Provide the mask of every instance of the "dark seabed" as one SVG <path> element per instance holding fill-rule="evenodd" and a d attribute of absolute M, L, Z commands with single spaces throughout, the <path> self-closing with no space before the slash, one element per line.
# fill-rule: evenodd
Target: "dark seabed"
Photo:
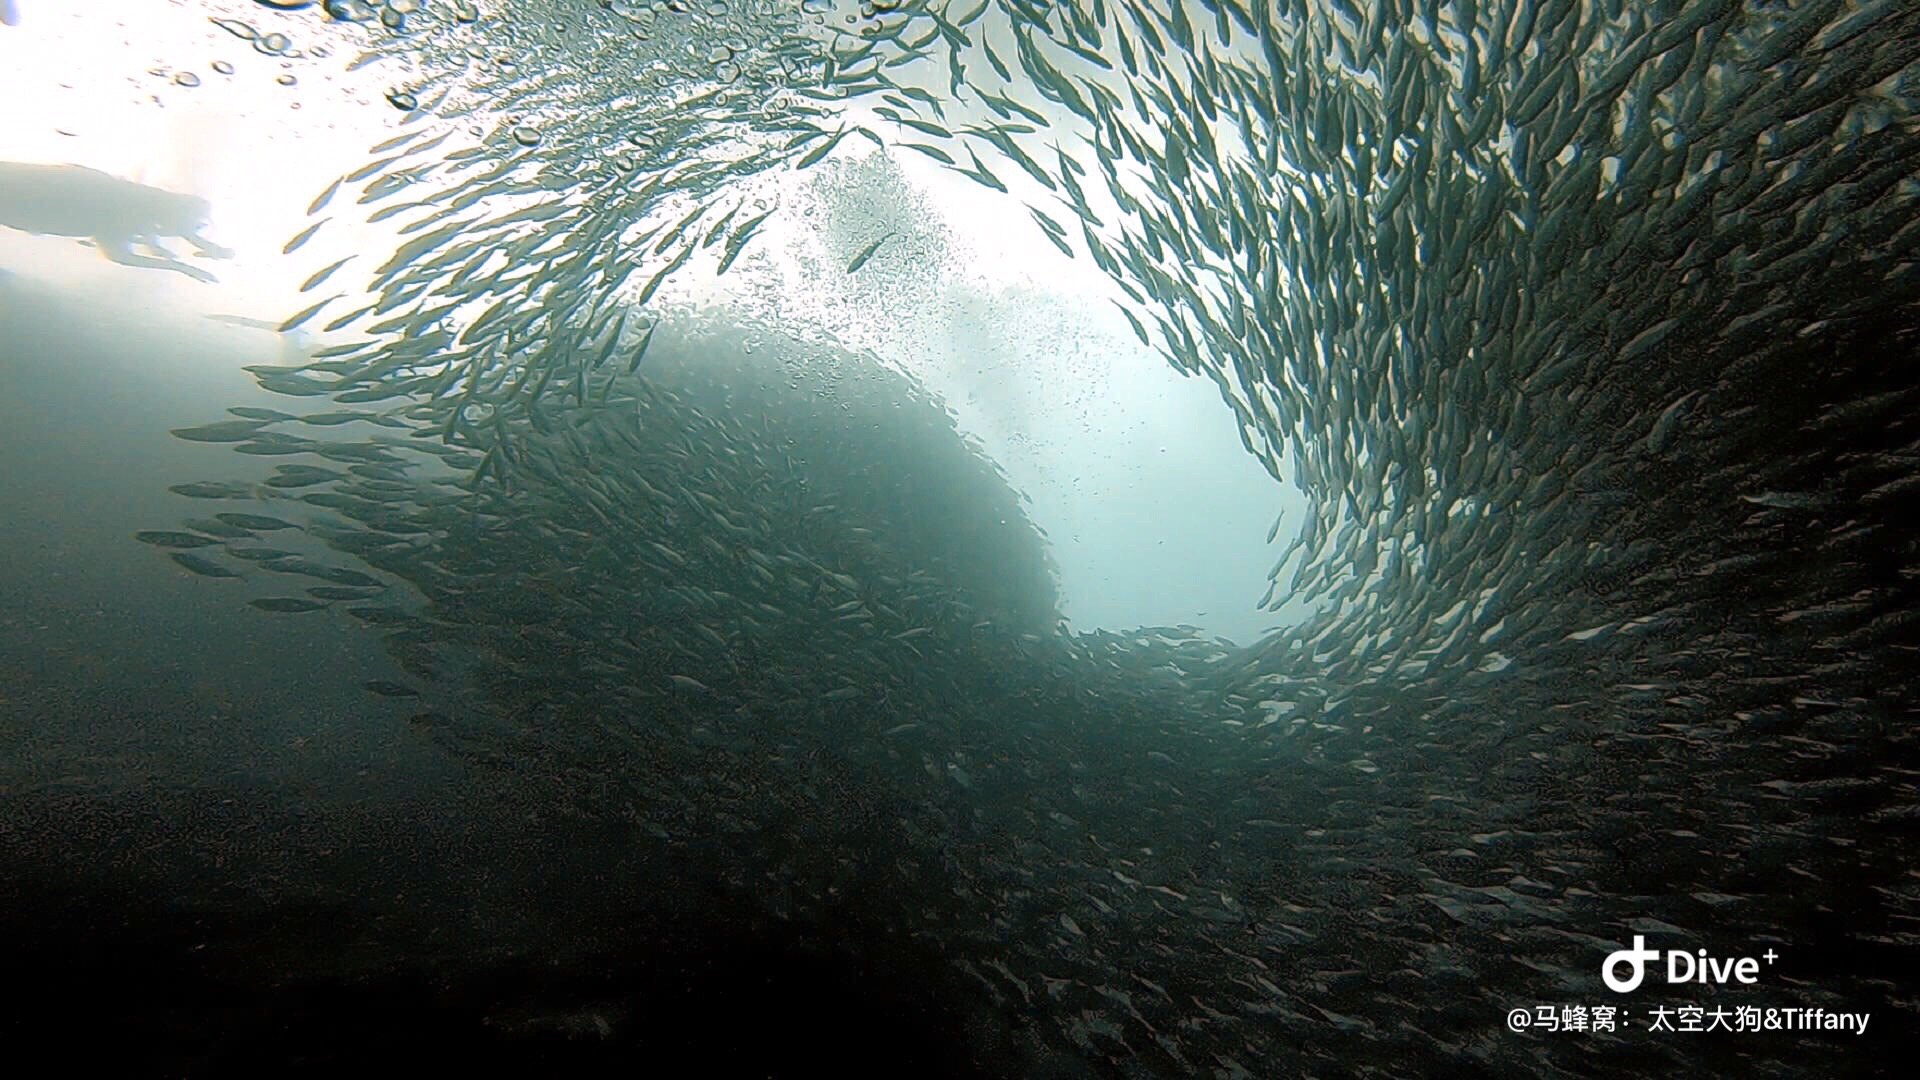
<path fill-rule="evenodd" d="M 389 229 L 349 265 L 285 242 L 313 275 L 275 336 L 0 274 L 0 884 L 9 1049 L 119 1076 L 339 1075 L 360 1067 L 567 1075 L 1086 1077 L 1901 1075 L 1920 988 L 1920 756 L 1915 753 L 1920 594 L 1920 7 L 1895 0 L 1076 0 L 283 4 L 208 1 L 180 14 L 276 58 L 275 29 L 407 72 L 373 102 L 397 131 L 314 200 L 311 212 Z M 1064 568 L 1010 476 L 922 374 L 843 341 L 806 290 L 876 273 L 897 305 L 940 260 L 895 159 L 938 163 L 1111 282 L 1128 333 L 1217 389 L 1246 450 L 1311 505 L 1275 523 L 1267 609 L 1313 612 L 1250 644 L 1185 626 L 1085 630 L 1063 619 Z M 211 278 L 204 202 L 99 173 L 0 163 L 0 225 L 89 243 L 133 278 Z M 768 235 L 823 206 L 869 208 L 858 229 L 824 225 L 814 262 L 783 268 Z M 1609 957 L 1641 943 L 1657 957 L 1623 990 Z M 682 286 L 719 279 L 750 290 L 711 302 Z M 199 254 L 144 255 L 157 232 Z"/>

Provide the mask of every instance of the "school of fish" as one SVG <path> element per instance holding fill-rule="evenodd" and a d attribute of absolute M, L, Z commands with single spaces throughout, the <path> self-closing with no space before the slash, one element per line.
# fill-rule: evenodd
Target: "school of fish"
<path fill-rule="evenodd" d="M 1790 1076 L 1796 1060 L 1761 1038 L 1505 1030 L 1510 1007 L 1612 1001 L 1599 964 L 1638 932 L 1662 947 L 1782 953 L 1793 975 L 1740 990 L 1730 1004 L 1868 1009 L 1893 1030 L 1916 1019 L 1902 980 L 1920 958 L 1912 845 L 1920 814 L 1913 706 L 1919 625 L 1920 425 L 1920 7 L 1897 0 L 1041 0 L 327 4 L 271 17 L 412 61 L 415 80 L 387 95 L 405 129 L 319 196 L 291 255 L 337 214 L 399 223 L 397 250 L 316 268 L 307 288 L 340 287 L 284 324 L 352 336 L 301 365 L 253 369 L 261 385 L 326 411 L 242 411 L 174 434 L 295 459 L 254 484 L 183 483 L 185 497 L 273 504 L 139 535 L 204 577 L 281 573 L 325 583 L 251 604 L 264 614 L 345 615 L 379 629 L 416 685 L 369 683 L 372 694 L 409 700 L 455 678 L 482 693 L 411 717 L 442 744 L 573 814 L 632 823 L 637 843 L 708 852 L 732 890 L 778 919 L 815 919 L 855 891 L 886 897 L 884 935 L 938 949 L 1014 1036 L 979 1075 L 1566 1075 L 1701 1067 Z M 780 204 L 766 178 L 820 166 L 855 143 L 933 160 L 1026 207 L 1017 220 L 1112 278 L 1140 341 L 1217 384 L 1249 452 L 1313 499 L 1303 521 L 1274 523 L 1270 602 L 1318 600 L 1313 618 L 1243 648 L 1180 627 L 1074 634 L 1059 629 L 1051 556 L 1000 470 L 961 438 L 945 405 L 872 357 L 769 330 L 757 351 L 655 298 L 674 275 L 736 272 Z M 1712 1004 L 1685 988 L 1636 994 L 1632 1006 Z M 885 255 L 889 232 L 844 259 L 849 275 Z M 357 559 L 363 570 L 325 564 L 303 543 Z"/>

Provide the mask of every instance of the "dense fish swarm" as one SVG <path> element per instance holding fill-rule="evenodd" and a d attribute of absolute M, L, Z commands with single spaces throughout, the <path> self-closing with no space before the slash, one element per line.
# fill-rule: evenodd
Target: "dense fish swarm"
<path fill-rule="evenodd" d="M 1868 1010 L 1891 1031 L 1915 1021 L 1906 979 L 1916 964 L 1914 691 L 1920 442 L 1913 362 L 1920 323 L 1920 7 L 1897 0 L 1075 3 L 629 4 L 426 6 L 392 19 L 324 4 L 377 55 L 407 55 L 423 74 L 388 98 L 416 124 L 316 201 L 315 216 L 357 191 L 369 217 L 401 221 L 399 246 L 355 300 L 328 299 L 288 320 L 362 335 L 297 370 L 260 370 L 266 388 L 360 406 L 401 431 L 356 442 L 285 435 L 285 421 L 221 421 L 175 434 L 322 458 L 267 479 L 346 519 L 300 523 L 418 594 L 354 607 L 421 680 L 462 664 L 487 692 L 468 718 L 421 712 L 418 723 L 579 813 L 634 824 L 634 842 L 712 852 L 726 884 L 776 919 L 817 919 L 854 892 L 891 897 L 871 932 L 937 948 L 1017 1035 L 977 1072 L 1221 1076 L 1468 1071 L 1584 1076 L 1597 1062 L 1663 1073 L 1684 1062 L 1788 1075 L 1797 1051 L 1763 1038 L 1506 1032 L 1509 1007 L 1610 1002 L 1599 961 L 1639 932 L 1668 947 L 1785 955 L 1792 974 L 1729 994 L 1728 1004 Z M 1003 482 L 910 380 L 843 353 L 790 380 L 777 347 L 737 362 L 654 302 L 670 275 L 729 270 L 778 206 L 755 184 L 774 168 L 816 166 L 854 138 L 927 156 L 1028 205 L 1037 228 L 1116 279 L 1141 339 L 1219 384 L 1249 450 L 1316 500 L 1273 569 L 1270 599 L 1319 598 L 1315 618 L 1243 650 L 1178 630 L 1060 634 L 1044 547 Z M 1712 1005 L 1704 996 L 1648 989 L 1632 1005 Z M 198 546 L 194 533 L 142 533 L 159 547 Z M 845 256 L 857 272 L 887 238 Z"/>

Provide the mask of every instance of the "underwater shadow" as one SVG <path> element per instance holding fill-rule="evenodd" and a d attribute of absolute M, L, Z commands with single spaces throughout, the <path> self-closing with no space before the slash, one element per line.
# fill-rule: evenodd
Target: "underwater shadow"
<path fill-rule="evenodd" d="M 210 214 L 210 204 L 203 198 L 125 180 L 86 166 L 0 162 L 0 226 L 38 235 L 72 237 L 90 240 L 106 258 L 122 265 L 173 271 L 209 284 L 218 281 L 212 273 L 179 259 L 161 241 L 175 237 L 187 240 L 199 257 L 229 259 L 234 253 L 201 235 Z"/>

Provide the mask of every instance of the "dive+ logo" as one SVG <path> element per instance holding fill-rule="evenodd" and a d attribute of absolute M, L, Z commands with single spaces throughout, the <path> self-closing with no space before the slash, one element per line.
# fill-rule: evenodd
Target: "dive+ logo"
<path fill-rule="evenodd" d="M 1696 982 L 1702 984 L 1725 984 L 1730 981 L 1751 985 L 1757 981 L 1760 960 L 1751 957 L 1718 959 L 1710 957 L 1703 948 L 1695 954 L 1680 950 L 1669 950 L 1666 954 L 1666 981 L 1670 984 Z M 1643 935 L 1634 935 L 1632 948 L 1615 951 L 1608 955 L 1602 965 L 1603 979 L 1609 988 L 1618 993 L 1628 993 L 1639 987 L 1645 977 L 1647 961 L 1658 961 L 1662 954 L 1657 950 L 1646 948 Z M 1779 956 L 1771 948 L 1762 956 L 1767 964 L 1773 963 Z M 1629 970 L 1624 978 L 1615 972 L 1623 966 Z"/>

